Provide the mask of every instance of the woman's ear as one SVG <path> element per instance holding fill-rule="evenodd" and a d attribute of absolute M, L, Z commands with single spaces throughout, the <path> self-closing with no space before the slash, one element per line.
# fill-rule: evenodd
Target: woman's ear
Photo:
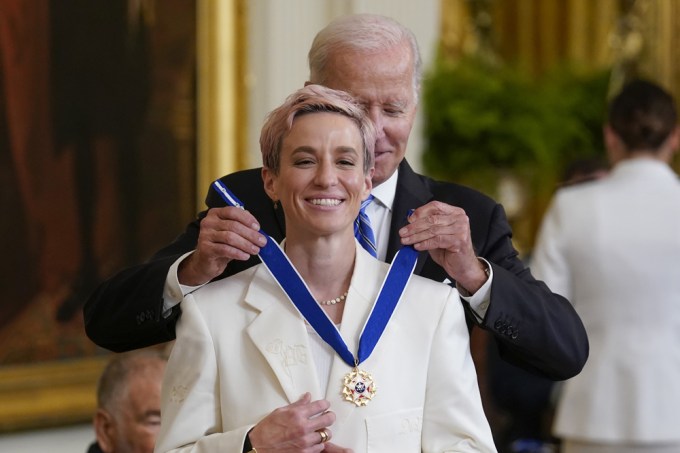
<path fill-rule="evenodd" d="M 622 159 L 625 155 L 625 151 L 621 140 L 619 137 L 609 124 L 606 124 L 603 128 L 604 143 L 605 145 L 607 155 L 609 160 L 612 165 Z"/>
<path fill-rule="evenodd" d="M 671 133 L 669 139 L 669 146 L 672 152 L 672 154 L 675 154 L 680 146 L 680 126 L 676 126 Z"/>
<path fill-rule="evenodd" d="M 276 192 L 275 183 L 276 177 L 272 171 L 266 167 L 262 167 L 262 171 L 261 172 L 264 185 L 264 189 L 268 196 L 275 202 L 279 200 L 279 198 Z"/>
<path fill-rule="evenodd" d="M 674 156 L 678 151 L 680 144 L 680 126 L 676 126 L 671 132 L 664 143 L 660 148 L 658 156 L 661 160 L 670 165 L 672 161 Z"/>

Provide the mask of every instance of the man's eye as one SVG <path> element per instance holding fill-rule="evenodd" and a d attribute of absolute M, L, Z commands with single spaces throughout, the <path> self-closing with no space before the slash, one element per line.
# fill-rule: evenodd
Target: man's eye
<path fill-rule="evenodd" d="M 294 162 L 294 165 L 299 166 L 306 166 L 314 164 L 312 159 L 299 159 Z"/>
<path fill-rule="evenodd" d="M 344 166 L 354 166 L 355 164 L 355 162 L 351 160 L 347 160 L 343 159 L 343 160 L 338 161 L 339 165 Z"/>
<path fill-rule="evenodd" d="M 392 116 L 398 116 L 404 113 L 402 109 L 391 108 L 387 108 L 383 110 L 387 115 Z"/>

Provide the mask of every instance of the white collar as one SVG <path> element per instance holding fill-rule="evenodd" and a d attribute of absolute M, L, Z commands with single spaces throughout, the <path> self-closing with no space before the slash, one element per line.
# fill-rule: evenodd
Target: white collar
<path fill-rule="evenodd" d="M 372 189 L 371 194 L 386 208 L 391 211 L 393 203 L 395 198 L 398 175 L 399 170 L 397 169 L 386 181 Z"/>

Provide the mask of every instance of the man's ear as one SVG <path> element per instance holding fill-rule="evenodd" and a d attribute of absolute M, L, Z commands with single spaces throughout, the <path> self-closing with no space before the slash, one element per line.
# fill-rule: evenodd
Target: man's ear
<path fill-rule="evenodd" d="M 112 415 L 107 411 L 103 409 L 98 409 L 94 417 L 93 423 L 97 442 L 104 453 L 113 453 L 115 450 L 115 438 L 116 424 Z"/>
<path fill-rule="evenodd" d="M 369 170 L 368 174 L 365 177 L 365 192 L 363 198 L 362 196 L 362 200 L 365 200 L 370 194 L 372 190 L 372 178 L 376 169 L 373 167 Z"/>
<path fill-rule="evenodd" d="M 262 167 L 261 172 L 265 191 L 271 200 L 278 201 L 279 199 L 275 189 L 275 178 L 276 178 L 274 174 L 271 170 L 266 167 Z"/>

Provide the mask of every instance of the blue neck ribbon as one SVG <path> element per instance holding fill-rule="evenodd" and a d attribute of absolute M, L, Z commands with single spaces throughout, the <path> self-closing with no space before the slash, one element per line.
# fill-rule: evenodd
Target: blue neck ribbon
<path fill-rule="evenodd" d="M 376 301 L 360 336 L 358 352 L 356 359 L 349 350 L 336 327 L 316 301 L 304 281 L 276 241 L 260 229 L 260 233 L 267 237 L 267 244 L 260 249 L 259 257 L 292 303 L 323 340 L 331 346 L 350 367 L 356 367 L 371 355 L 401 298 L 416 265 L 418 253 L 412 246 L 403 246 L 397 253 L 384 280 Z M 238 198 L 218 180 L 212 183 L 226 203 L 231 206 L 245 208 Z"/>

